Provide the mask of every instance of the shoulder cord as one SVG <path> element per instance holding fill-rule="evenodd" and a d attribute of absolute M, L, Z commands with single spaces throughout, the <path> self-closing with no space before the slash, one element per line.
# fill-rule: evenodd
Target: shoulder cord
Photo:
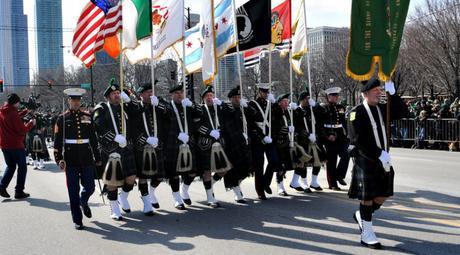
<path fill-rule="evenodd" d="M 269 136 L 271 136 L 271 132 L 270 123 L 268 119 L 270 111 L 269 112 L 270 106 L 270 102 L 268 102 L 267 107 L 265 113 L 262 108 L 256 100 L 251 100 L 255 103 L 263 117 L 264 120 L 263 121 L 264 129 L 262 130 L 264 135 L 266 135 L 266 131 L 265 126 L 268 126 L 269 128 Z"/>
<path fill-rule="evenodd" d="M 290 147 L 293 147 L 294 143 L 294 133 L 292 133 L 288 131 L 288 135 L 290 143 Z M 289 128 L 288 120 L 287 119 L 285 115 L 283 113 L 283 117 L 282 115 L 285 125 L 285 126 Z"/>
<path fill-rule="evenodd" d="M 377 146 L 381 149 L 387 150 L 388 148 L 386 136 L 386 131 L 385 126 L 383 122 L 383 119 L 380 108 L 377 105 L 377 109 L 379 118 L 380 125 L 383 133 L 384 147 L 383 149 L 382 146 L 380 139 L 378 135 L 377 125 L 375 120 L 372 114 L 369 106 L 366 100 L 365 102 L 364 100 L 363 104 L 366 110 L 368 116 L 371 122 L 372 127 L 374 136 Z"/>
<path fill-rule="evenodd" d="M 116 135 L 119 135 L 118 127 L 117 126 L 114 117 L 112 109 L 110 103 L 107 102 L 106 104 L 108 107 L 110 115 L 114 129 Z M 122 112 L 121 116 L 122 120 L 122 126 L 126 126 L 125 119 Z M 123 134 L 126 138 L 126 127 L 123 131 Z"/>
<path fill-rule="evenodd" d="M 173 101 L 171 101 L 172 106 L 176 116 L 176 120 L 177 120 L 180 131 L 180 132 L 188 134 L 188 127 L 187 120 L 186 109 L 184 106 L 184 120 L 185 124 L 183 127 L 181 120 L 178 110 Z M 184 127 L 185 125 L 185 129 Z"/>
<path fill-rule="evenodd" d="M 153 106 L 153 122 L 154 128 L 153 126 L 154 132 L 154 137 L 157 137 L 157 122 L 155 110 L 155 106 Z M 146 116 L 145 112 L 142 113 L 144 128 L 148 137 L 150 137 L 150 134 L 147 123 Z M 142 101 L 141 102 L 141 106 L 144 107 L 144 105 Z"/>
<path fill-rule="evenodd" d="M 217 113 L 217 105 L 214 106 L 214 110 L 215 116 L 214 123 L 210 114 L 210 112 L 208 107 L 205 103 L 204 106 L 207 112 L 208 118 L 209 118 L 212 129 L 219 129 L 220 125 Z M 215 122 L 215 126 L 214 124 Z"/>

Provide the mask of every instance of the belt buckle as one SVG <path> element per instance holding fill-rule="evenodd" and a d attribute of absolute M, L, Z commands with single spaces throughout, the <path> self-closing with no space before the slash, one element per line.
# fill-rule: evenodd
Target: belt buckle
<path fill-rule="evenodd" d="M 77 139 L 77 144 L 83 144 L 83 140 L 81 139 Z"/>

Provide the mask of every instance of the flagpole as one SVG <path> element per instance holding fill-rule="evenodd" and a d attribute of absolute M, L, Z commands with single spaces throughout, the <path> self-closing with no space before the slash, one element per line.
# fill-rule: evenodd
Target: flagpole
<path fill-rule="evenodd" d="M 270 42 L 269 47 L 269 92 L 271 95 L 272 91 L 272 45 Z M 271 137 L 272 125 L 272 117 L 271 108 L 271 104 L 269 101 L 267 105 L 269 112 L 269 132 L 268 136 Z"/>
<path fill-rule="evenodd" d="M 124 92 L 124 88 L 123 69 L 123 52 L 121 52 L 120 55 L 120 92 L 122 93 Z M 122 97 L 121 100 L 121 133 L 126 137 L 125 131 L 124 118 L 124 101 Z M 120 33 L 120 49 L 123 50 L 123 34 L 121 30 Z"/>
<path fill-rule="evenodd" d="M 185 60 L 186 44 L 185 46 L 185 22 L 183 22 L 182 27 L 182 37 L 183 35 L 182 52 L 183 59 L 182 62 L 182 80 L 183 88 L 184 98 L 187 98 L 187 92 L 185 79 L 186 77 L 186 73 L 185 75 L 186 70 L 185 65 L 186 65 Z M 188 130 L 187 115 L 187 111 L 186 106 L 183 105 L 184 115 L 184 130 L 185 128 L 184 132 L 188 135 Z M 186 5 L 185 4 L 185 0 L 182 0 L 182 6 Z M 184 15 L 182 16 L 185 16 L 185 12 Z"/>
<path fill-rule="evenodd" d="M 292 2 L 290 0 L 289 2 L 289 9 L 290 15 L 289 26 L 290 30 L 289 47 L 289 64 L 290 84 L 290 101 L 292 104 L 293 100 L 293 80 L 292 61 L 292 21 L 291 23 L 292 17 L 292 5 L 291 7 Z M 294 135 L 293 133 L 289 135 L 290 143 L 290 148 L 294 147 Z M 292 108 L 289 108 L 288 111 L 289 112 L 291 125 L 293 125 L 293 112 Z"/>
<path fill-rule="evenodd" d="M 310 98 L 312 98 L 312 85 L 313 87 L 311 80 L 310 60 L 310 50 L 308 50 L 306 55 L 307 59 L 307 72 Z M 303 0 L 303 8 L 304 26 L 305 38 L 307 46 L 307 50 L 308 48 L 308 38 L 307 25 L 306 6 L 305 1 Z M 316 133 L 316 122 L 313 110 L 313 106 L 309 104 L 310 108 L 312 124 L 312 131 L 315 135 Z"/>
<path fill-rule="evenodd" d="M 240 93 L 241 98 L 243 94 L 242 76 L 241 71 L 241 66 L 240 53 L 238 37 L 238 29 L 236 17 L 236 9 L 235 2 L 236 1 L 232 0 L 233 16 L 234 24 L 235 28 L 234 29 L 234 34 L 236 43 L 237 61 L 238 69 L 237 67 L 238 73 L 239 81 Z M 240 104 L 240 109 L 242 113 L 243 123 L 243 132 L 245 136 L 246 142 L 248 145 L 248 138 L 247 140 L 248 135 L 247 124 L 247 120 L 244 111 L 243 107 Z"/>
<path fill-rule="evenodd" d="M 151 75 L 152 89 L 152 93 L 155 97 L 156 96 L 155 91 L 155 76 L 154 67 L 155 69 L 154 56 L 153 58 L 154 52 L 153 47 L 154 43 L 153 39 L 153 35 L 150 36 L 151 46 L 150 48 L 151 52 Z M 156 116 L 155 105 L 153 104 L 152 105 L 153 113 L 154 131 L 153 137 L 157 137 L 157 120 Z"/>

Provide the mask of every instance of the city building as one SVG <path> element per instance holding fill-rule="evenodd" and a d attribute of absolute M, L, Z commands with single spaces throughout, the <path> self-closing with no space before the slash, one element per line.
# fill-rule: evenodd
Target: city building
<path fill-rule="evenodd" d="M 36 41 L 37 63 L 38 75 L 52 71 L 63 71 L 64 67 L 63 54 L 63 40 L 62 17 L 62 0 L 36 0 L 35 13 Z"/>
<path fill-rule="evenodd" d="M 308 48 L 311 54 L 311 58 L 313 62 L 317 61 L 322 56 L 326 55 L 331 49 L 335 49 L 338 45 L 343 45 L 348 46 L 349 34 L 349 28 L 343 27 L 342 28 L 334 27 L 321 26 L 321 27 L 312 28 L 308 29 L 307 33 L 308 41 Z"/>
<path fill-rule="evenodd" d="M 28 36 L 28 32 L 27 17 L 24 12 L 23 0 L 0 0 L 0 39 L 0 79 L 3 79 L 6 86 L 23 86 L 29 84 L 29 74 L 30 70 L 29 65 Z"/>

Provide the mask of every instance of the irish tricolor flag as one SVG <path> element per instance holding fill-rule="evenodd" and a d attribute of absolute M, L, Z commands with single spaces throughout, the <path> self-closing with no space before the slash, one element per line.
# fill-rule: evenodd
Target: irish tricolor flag
<path fill-rule="evenodd" d="M 123 48 L 134 48 L 138 45 L 138 41 L 143 38 L 150 36 L 152 31 L 151 12 L 152 9 L 150 0 L 126 0 L 122 2 L 123 28 Z"/>

